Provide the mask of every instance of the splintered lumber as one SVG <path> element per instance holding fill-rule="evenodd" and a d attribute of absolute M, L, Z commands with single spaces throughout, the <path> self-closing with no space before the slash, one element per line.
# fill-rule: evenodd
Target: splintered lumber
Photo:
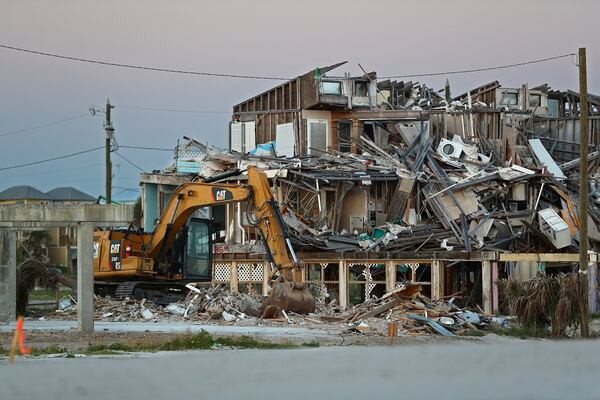
<path fill-rule="evenodd" d="M 410 285 L 401 287 L 392 292 L 389 293 L 382 299 L 390 297 L 395 297 L 393 299 L 387 302 L 368 311 L 361 314 L 358 314 L 351 320 L 354 321 L 374 317 L 393 308 L 401 302 L 402 298 L 406 298 L 411 297 L 417 294 L 421 291 L 421 286 L 417 284 L 418 285 Z"/>
<path fill-rule="evenodd" d="M 381 305 L 373 309 L 362 314 L 358 315 L 351 320 L 354 321 L 374 317 L 380 314 L 393 308 L 400 303 L 401 299 L 400 297 L 396 297 L 388 302 Z"/>
<path fill-rule="evenodd" d="M 340 322 L 345 320 L 348 318 L 344 317 L 330 316 L 322 315 L 324 316 L 319 316 L 319 319 L 326 322 Z"/>
<path fill-rule="evenodd" d="M 403 285 L 397 288 L 381 297 L 382 300 L 392 296 L 407 297 L 412 297 L 417 294 L 421 292 L 421 284 L 410 284 L 408 285 Z"/>
<path fill-rule="evenodd" d="M 413 189 L 415 182 L 415 178 L 400 178 L 395 189 L 393 197 L 388 210 L 388 220 L 395 220 L 402 216 L 404 212 L 408 199 Z"/>

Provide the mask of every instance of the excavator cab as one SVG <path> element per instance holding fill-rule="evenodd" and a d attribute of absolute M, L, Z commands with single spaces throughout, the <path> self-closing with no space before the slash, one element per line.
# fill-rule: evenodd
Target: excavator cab
<path fill-rule="evenodd" d="M 184 255 L 185 263 L 184 261 L 183 275 L 185 280 L 210 280 L 212 271 L 212 244 L 211 221 L 207 219 L 195 218 L 191 218 L 188 223 L 187 238 Z"/>

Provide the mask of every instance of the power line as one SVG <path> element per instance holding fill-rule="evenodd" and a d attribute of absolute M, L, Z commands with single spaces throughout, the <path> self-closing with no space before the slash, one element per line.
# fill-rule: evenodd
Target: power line
<path fill-rule="evenodd" d="M 22 164 L 5 167 L 0 168 L 0 171 L 14 169 L 34 165 L 62 159 L 71 157 L 95 151 L 104 148 L 104 146 L 100 146 L 102 147 L 98 147 L 69 154 L 55 157 L 48 159 L 38 161 Z"/>
<path fill-rule="evenodd" d="M 76 169 L 72 167 L 64 169 L 56 169 L 41 171 L 32 172 L 23 174 L 11 174 L 9 178 L 18 178 L 30 176 L 42 176 L 51 174 L 55 175 L 60 172 L 61 173 L 79 173 L 83 169 L 98 168 L 96 167 L 104 165 L 104 163 L 96 163 L 94 164 L 82 165 L 78 165 Z"/>
<path fill-rule="evenodd" d="M 186 70 L 162 68 L 103 61 L 62 55 L 34 50 L 21 48 L 4 44 L 0 44 L 0 48 L 33 54 L 62 59 L 116 67 L 164 72 L 193 75 L 248 79 L 277 80 L 290 80 L 294 78 L 231 74 L 193 71 Z M 399 75 L 384 76 L 379 79 L 408 78 L 417 77 L 440 76 L 461 74 L 504 69 L 533 64 L 545 62 L 562 58 L 571 57 L 575 56 L 574 52 L 567 54 L 510 64 L 497 66 L 460 70 L 440 72 Z"/>
<path fill-rule="evenodd" d="M 145 173 L 146 171 L 142 168 L 136 164 L 126 158 L 116 151 L 114 151 L 115 154 L 122 159 L 131 165 L 140 170 L 140 171 Z"/>
<path fill-rule="evenodd" d="M 162 151 L 166 151 L 173 152 L 174 150 L 175 149 L 163 148 L 152 147 L 134 146 L 118 145 L 118 148 L 133 149 L 147 150 Z"/>
<path fill-rule="evenodd" d="M 115 188 L 120 189 L 124 191 L 140 192 L 140 188 L 131 188 L 120 186 L 112 186 Z"/>
<path fill-rule="evenodd" d="M 197 110 L 193 110 L 171 109 L 164 108 L 144 107 L 124 105 L 115 105 L 115 107 L 127 109 L 146 111 L 170 112 L 185 113 L 213 114 L 231 114 L 231 111 L 217 111 Z"/>
<path fill-rule="evenodd" d="M 487 71 L 494 70 L 504 69 L 527 65 L 545 62 L 558 59 L 575 56 L 574 52 L 567 54 L 528 61 L 498 66 L 469 69 L 452 71 L 429 73 L 414 74 L 404 75 L 399 75 L 378 77 L 378 79 L 388 79 L 407 78 L 422 77 L 437 76 L 452 75 L 470 73 Z"/>
<path fill-rule="evenodd" d="M 28 49 L 21 48 L 4 44 L 0 44 L 0 48 L 50 57 L 67 60 L 74 61 L 124 68 L 144 70 L 182 74 L 208 76 L 230 78 L 250 79 L 273 80 L 291 80 L 289 78 L 261 76 L 230 74 L 194 71 L 153 67 L 104 61 L 89 59 L 85 58 L 68 56 Z"/>
<path fill-rule="evenodd" d="M 121 190 L 113 195 L 115 196 L 113 197 L 117 197 L 123 195 L 125 193 L 131 191 L 126 189 L 127 190 Z M 139 192 L 135 193 L 139 195 Z"/>
<path fill-rule="evenodd" d="M 35 130 L 54 125 L 64 123 L 70 121 L 90 115 L 89 113 L 80 114 L 75 116 L 60 120 L 55 121 L 32 127 L 11 131 L 0 133 L 0 137 L 2 137 L 30 131 Z"/>

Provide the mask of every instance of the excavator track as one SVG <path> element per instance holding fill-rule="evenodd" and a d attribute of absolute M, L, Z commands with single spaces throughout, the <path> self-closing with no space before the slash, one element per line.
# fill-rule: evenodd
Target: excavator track
<path fill-rule="evenodd" d="M 165 305 L 181 300 L 186 296 L 188 291 L 185 287 L 183 282 L 157 282 L 135 281 L 128 281 L 119 283 L 114 292 L 115 299 L 123 299 L 127 298 L 139 300 L 143 299 L 147 299 L 158 304 Z"/>
<path fill-rule="evenodd" d="M 127 297 L 132 298 L 134 294 L 135 287 L 141 282 L 137 281 L 127 281 L 129 282 L 124 282 L 118 285 L 115 291 L 115 298 L 120 299 L 124 299 Z"/>

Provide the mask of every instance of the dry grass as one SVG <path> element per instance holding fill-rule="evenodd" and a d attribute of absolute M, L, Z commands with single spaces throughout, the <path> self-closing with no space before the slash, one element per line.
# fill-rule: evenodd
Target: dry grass
<path fill-rule="evenodd" d="M 575 273 L 550 276 L 540 273 L 530 281 L 522 282 L 511 280 L 500 280 L 498 284 L 502 298 L 502 307 L 511 314 L 517 316 L 519 322 L 523 327 L 544 330 L 551 328 L 552 337 L 572 336 L 578 329 L 581 314 L 579 300 L 586 292 L 587 282 L 585 277 Z"/>
<path fill-rule="evenodd" d="M 60 280 L 62 275 L 59 269 L 46 265 L 40 261 L 32 258 L 27 260 L 19 265 L 17 269 L 17 314 L 24 315 L 29 296 L 29 292 L 35 288 L 40 288 L 55 292 L 59 290 Z"/>

